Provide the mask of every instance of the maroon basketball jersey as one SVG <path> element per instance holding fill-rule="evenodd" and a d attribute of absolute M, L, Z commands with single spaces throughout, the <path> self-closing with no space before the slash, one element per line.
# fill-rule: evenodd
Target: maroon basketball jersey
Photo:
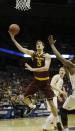
<path fill-rule="evenodd" d="M 39 55 L 35 52 L 33 56 L 33 64 L 34 68 L 39 68 L 45 66 L 45 54 L 44 53 L 40 55 Z M 48 78 L 49 80 L 48 76 L 49 78 L 49 72 L 47 71 L 44 71 L 40 72 L 34 72 L 34 76 L 40 78 Z"/>

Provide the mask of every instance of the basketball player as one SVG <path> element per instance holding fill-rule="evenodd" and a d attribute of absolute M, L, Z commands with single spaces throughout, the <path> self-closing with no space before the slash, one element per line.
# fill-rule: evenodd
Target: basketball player
<path fill-rule="evenodd" d="M 62 56 L 59 52 L 54 45 L 56 41 L 55 39 L 54 41 L 52 34 L 50 37 L 49 35 L 48 41 L 49 39 L 49 43 L 53 51 L 57 57 L 62 63 L 67 71 L 69 75 L 72 86 L 73 93 L 71 93 L 73 94 L 69 96 L 66 100 L 63 106 L 63 108 L 68 109 L 66 110 L 70 110 L 75 109 L 75 64 L 74 63 L 75 61 L 73 57 L 72 61 L 66 59 L 62 57 Z"/>
<path fill-rule="evenodd" d="M 29 65 L 27 63 L 25 64 L 26 68 L 34 73 L 34 79 L 28 87 L 25 94 L 25 98 L 24 100 L 25 104 L 26 104 L 31 108 L 33 108 L 33 105 L 32 105 L 30 100 L 29 99 L 30 96 L 34 94 L 39 90 L 41 90 L 45 95 L 48 100 L 50 106 L 53 114 L 55 117 L 57 121 L 57 123 L 58 131 L 62 131 L 62 129 L 61 125 L 59 121 L 58 114 L 55 106 L 53 102 L 54 93 L 51 87 L 50 88 L 49 73 L 49 69 L 51 62 L 51 58 L 49 54 L 48 53 L 44 53 L 44 43 L 42 41 L 38 40 L 36 43 L 36 51 L 30 50 L 26 49 L 28 48 L 23 48 L 16 40 L 14 35 L 10 32 L 9 33 L 10 35 L 12 40 L 16 46 L 20 51 L 29 55 L 32 57 L 34 68 L 33 68 Z M 64 92 L 58 89 L 60 93 L 61 92 L 63 95 L 64 93 Z"/>
<path fill-rule="evenodd" d="M 62 115 L 65 114 L 65 110 L 64 112 L 63 109 L 61 107 L 64 102 L 65 98 L 66 97 L 62 97 L 60 93 L 57 91 L 53 89 L 55 94 L 55 95 L 54 99 L 53 97 L 54 105 L 55 103 L 57 110 L 59 106 L 58 104 L 60 104 L 60 109 L 62 109 L 60 112 L 61 119 L 63 127 L 64 127 L 65 131 L 68 131 L 68 120 L 64 118 L 64 122 L 65 121 L 63 124 L 63 119 Z M 59 69 L 59 73 L 53 76 L 50 84 L 52 88 L 57 87 L 55 88 L 63 89 L 65 92 L 63 85 L 64 81 L 63 83 L 64 74 L 65 76 L 65 71 L 64 67 L 62 67 Z M 49 126 L 52 122 L 54 126 L 54 130 L 58 129 L 57 128 L 56 125 L 56 121 L 52 113 L 51 113 L 49 117 L 48 115 L 48 119 L 47 117 L 45 124 L 43 126 L 43 131 L 48 131 Z M 66 115 L 63 116 L 67 118 L 67 113 Z"/>

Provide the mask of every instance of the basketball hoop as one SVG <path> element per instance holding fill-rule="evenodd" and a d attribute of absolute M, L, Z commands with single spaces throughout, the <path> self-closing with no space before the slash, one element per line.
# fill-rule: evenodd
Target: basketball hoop
<path fill-rule="evenodd" d="M 27 10 L 31 9 L 30 4 L 31 0 L 16 0 L 16 7 L 14 7 L 18 10 L 24 11 Z"/>

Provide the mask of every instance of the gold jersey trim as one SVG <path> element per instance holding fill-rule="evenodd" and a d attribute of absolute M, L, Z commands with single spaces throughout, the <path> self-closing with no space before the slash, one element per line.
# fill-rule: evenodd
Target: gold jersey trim
<path fill-rule="evenodd" d="M 35 76 L 34 78 L 41 81 L 45 80 L 49 80 L 49 77 L 40 78 Z"/>

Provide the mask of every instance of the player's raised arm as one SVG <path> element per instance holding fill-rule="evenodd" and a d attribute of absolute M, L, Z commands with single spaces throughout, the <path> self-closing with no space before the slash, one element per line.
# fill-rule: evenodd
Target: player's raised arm
<path fill-rule="evenodd" d="M 56 40 L 54 40 L 52 35 L 51 34 L 48 38 L 49 44 L 51 47 L 53 51 L 57 58 L 61 61 L 64 66 L 73 67 L 75 67 L 75 64 L 74 64 L 70 61 L 62 57 L 62 56 L 58 50 L 56 48 L 54 44 L 56 43 Z"/>
<path fill-rule="evenodd" d="M 10 31 L 10 27 L 8 32 L 10 36 L 12 41 L 13 41 L 16 46 L 20 51 L 29 55 L 32 56 L 34 52 L 33 50 L 30 50 L 26 48 L 24 48 L 16 41 L 15 36 L 16 35 L 15 31 L 18 31 L 16 29 L 14 30 L 13 28 L 17 28 L 15 24 L 15 27 L 12 26 L 12 28 Z"/>

